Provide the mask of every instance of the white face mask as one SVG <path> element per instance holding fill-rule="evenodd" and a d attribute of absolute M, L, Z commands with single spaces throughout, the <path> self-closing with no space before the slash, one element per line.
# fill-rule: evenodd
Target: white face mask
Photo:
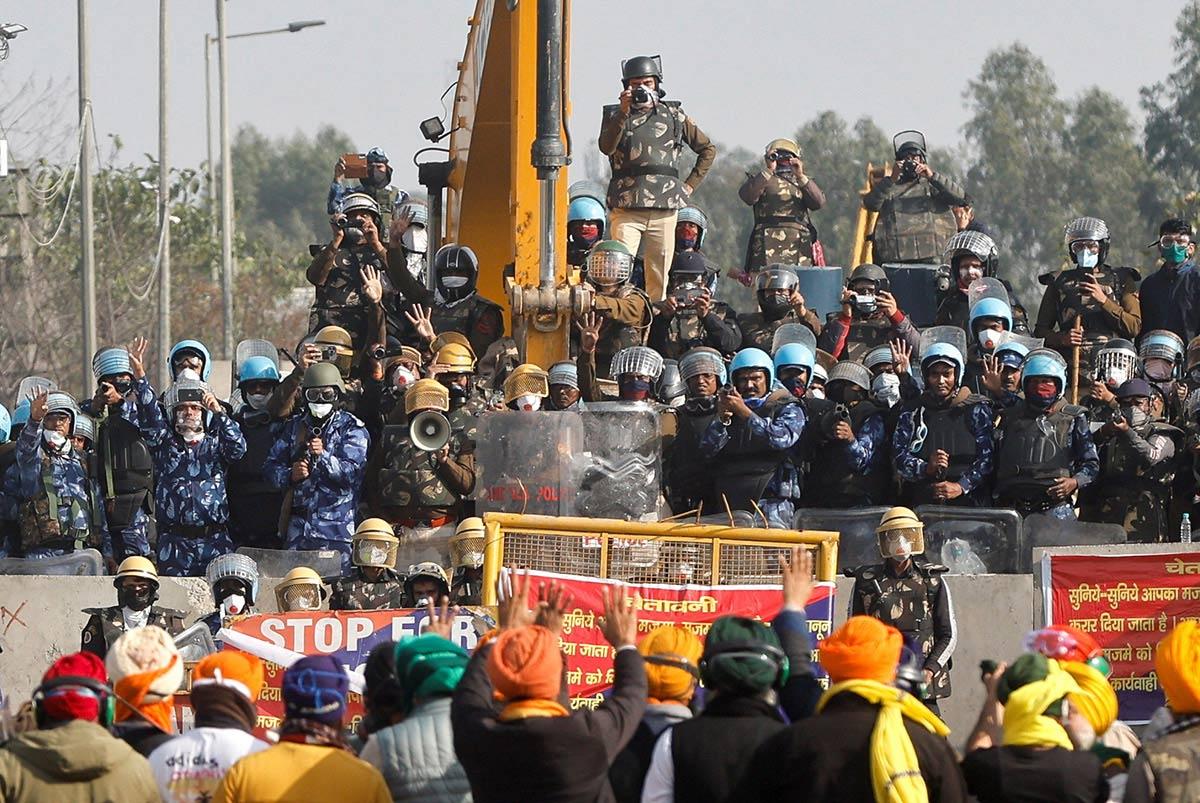
<path fill-rule="evenodd" d="M 427 253 L 428 243 L 428 232 L 424 227 L 410 225 L 405 231 L 402 236 L 402 245 L 407 251 L 422 254 Z"/>
<path fill-rule="evenodd" d="M 221 617 L 228 617 L 245 613 L 246 607 L 246 599 L 243 595 L 233 594 L 224 598 L 221 602 Z"/>
<path fill-rule="evenodd" d="M 541 409 L 542 397 L 532 394 L 524 394 L 517 397 L 515 401 L 518 410 L 527 411 L 537 411 Z"/>
<path fill-rule="evenodd" d="M 185 367 L 179 371 L 176 377 L 177 380 L 188 379 L 199 382 L 201 379 L 200 374 L 194 369 Z"/>
<path fill-rule="evenodd" d="M 245 398 L 246 402 L 253 410 L 258 411 L 264 410 L 270 397 L 270 394 L 248 394 Z"/>
<path fill-rule="evenodd" d="M 806 395 L 813 398 L 821 399 L 825 399 L 826 397 L 824 386 L 812 385 L 806 390 Z"/>
<path fill-rule="evenodd" d="M 894 406 L 900 399 L 900 380 L 897 375 L 889 373 L 883 373 L 872 379 L 871 392 L 875 400 L 890 407 Z"/>
<path fill-rule="evenodd" d="M 204 433 L 202 417 L 202 413 L 180 410 L 176 412 L 176 420 L 175 427 L 176 431 L 189 446 L 199 442 L 203 437 Z"/>
<path fill-rule="evenodd" d="M 1105 382 L 1109 387 L 1114 388 L 1118 387 L 1129 379 L 1128 373 L 1124 368 L 1116 367 L 1108 367 L 1105 372 Z"/>
<path fill-rule="evenodd" d="M 332 403 L 308 403 L 308 409 L 311 416 L 317 420 L 322 420 L 330 415 L 334 407 Z"/>
<path fill-rule="evenodd" d="M 468 284 L 468 276 L 449 275 L 441 278 L 440 280 L 443 286 L 449 289 L 455 289 L 463 287 Z"/>
<path fill-rule="evenodd" d="M 981 348 L 986 351 L 991 352 L 999 345 L 1000 331 L 986 328 L 981 330 L 976 334 Z"/>
<path fill-rule="evenodd" d="M 50 430 L 42 429 L 42 438 L 51 451 L 58 453 L 64 453 L 68 447 L 66 436 L 54 430 Z"/>
<path fill-rule="evenodd" d="M 396 369 L 393 376 L 393 384 L 396 388 L 400 389 L 404 388 L 408 385 L 414 383 L 417 379 L 416 375 L 411 369 L 401 366 Z"/>
<path fill-rule="evenodd" d="M 147 626 L 150 612 L 150 608 L 148 607 L 140 611 L 136 611 L 124 606 L 122 612 L 123 619 L 126 631 Z"/>

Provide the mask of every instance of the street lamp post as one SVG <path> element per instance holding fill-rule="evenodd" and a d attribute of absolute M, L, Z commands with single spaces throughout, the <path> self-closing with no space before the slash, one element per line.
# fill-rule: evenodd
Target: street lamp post
<path fill-rule="evenodd" d="M 225 31 L 225 0 L 215 0 L 217 27 L 218 65 L 221 171 L 220 211 L 221 231 L 223 320 L 223 352 L 226 359 L 232 359 L 234 350 L 233 301 L 233 256 L 232 251 L 233 227 L 232 169 L 228 104 L 228 79 L 226 45 L 228 40 L 279 33 L 294 33 L 306 28 L 324 25 L 324 20 L 309 20 L 293 22 L 281 28 L 227 35 Z M 206 36 L 206 71 L 208 67 L 208 47 L 214 38 Z M 209 141 L 210 177 L 212 168 L 211 157 L 211 139 Z M 208 132 L 211 137 L 211 125 Z"/>

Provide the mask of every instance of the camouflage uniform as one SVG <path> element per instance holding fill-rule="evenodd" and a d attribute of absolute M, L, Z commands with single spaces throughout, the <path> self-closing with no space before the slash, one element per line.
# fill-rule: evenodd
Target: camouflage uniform
<path fill-rule="evenodd" d="M 808 211 L 821 208 L 825 201 L 824 194 L 812 179 L 805 176 L 802 184 L 799 176 L 772 172 L 765 170 L 747 173 L 747 178 L 739 190 L 742 200 L 753 205 L 755 222 L 749 238 L 745 261 L 745 271 L 757 271 L 776 263 L 788 265 L 812 265 L 813 230 Z"/>
<path fill-rule="evenodd" d="M 389 425 L 384 428 L 381 442 L 368 467 L 367 475 L 373 512 L 393 525 L 415 522 L 429 522 L 447 518 L 455 520 L 461 517 L 475 483 L 474 435 L 477 427 L 475 417 L 463 406 L 447 415 L 452 428 L 449 443 L 450 459 L 439 465 L 431 453 L 418 448 L 411 442 L 408 425 Z"/>
<path fill-rule="evenodd" d="M 920 177 L 911 182 L 897 183 L 890 177 L 882 178 L 863 199 L 862 203 L 867 210 L 877 212 L 878 216 L 873 235 L 873 262 L 877 264 L 892 263 L 919 263 L 940 262 L 946 243 L 958 230 L 950 207 L 965 205 L 965 190 L 956 180 L 936 172 L 930 178 Z"/>
<path fill-rule="evenodd" d="M 157 569 L 163 576 L 202 576 L 211 559 L 234 550 L 227 526 L 229 516 L 225 477 L 228 466 L 246 453 L 246 442 L 237 424 L 222 412 L 206 412 L 205 435 L 194 447 L 187 446 L 164 414 L 147 379 L 135 380 L 141 431 L 153 455 L 157 475 L 156 506 L 159 528 Z"/>
<path fill-rule="evenodd" d="M 898 320 L 890 319 L 878 311 L 865 318 L 855 314 L 847 318 L 841 313 L 829 313 L 824 330 L 819 333 L 818 347 L 841 360 L 862 362 L 869 351 L 878 346 L 887 344 L 896 339 L 904 340 L 915 355 L 919 352 L 920 332 L 907 315 L 898 310 Z"/>
<path fill-rule="evenodd" d="M 594 298 L 594 308 L 601 320 L 600 336 L 596 349 L 596 368 L 598 376 L 607 377 L 612 357 L 620 350 L 632 346 L 645 345 L 653 319 L 652 305 L 648 296 L 636 287 L 627 284 L 620 286 L 612 295 L 601 295 L 598 291 Z"/>
<path fill-rule="evenodd" d="M 15 485 L 9 489 L 18 501 L 19 541 L 16 552 L 25 558 L 39 558 L 65 554 L 87 547 L 100 549 L 106 557 L 112 555 L 99 485 L 90 475 L 84 457 L 73 448 L 67 455 L 53 455 L 42 448 L 41 425 L 30 420 L 22 430 L 16 444 Z M 51 514 L 57 508 L 56 516 Z"/>
<path fill-rule="evenodd" d="M 90 616 L 81 633 L 81 650 L 92 653 L 103 660 L 111 644 L 125 632 L 123 609 L 119 606 L 82 609 Z M 161 627 L 174 637 L 184 630 L 185 612 L 155 605 L 150 608 L 147 624 Z"/>
<path fill-rule="evenodd" d="M 1173 426 L 1149 421 L 1142 429 L 1115 433 L 1100 445 L 1100 466 L 1099 479 L 1081 501 L 1081 518 L 1086 521 L 1118 523 L 1124 527 L 1129 542 L 1140 543 L 1166 542 L 1168 501 L 1175 468 L 1176 440 L 1184 434 Z"/>
<path fill-rule="evenodd" d="M 94 448 L 97 459 L 97 479 L 104 493 L 104 505 L 116 561 L 135 555 L 149 557 L 155 530 L 153 496 L 154 480 L 152 459 L 140 431 L 136 400 L 127 398 L 98 412 L 92 411 L 92 400 L 86 400 L 82 406 L 83 411 L 97 418 L 97 436 Z"/>
<path fill-rule="evenodd" d="M 310 476 L 298 483 L 291 481 L 292 465 L 307 452 L 307 444 L 313 435 L 308 415 L 296 416 L 287 422 L 281 435 L 272 447 L 263 469 L 264 476 L 274 487 L 285 490 L 285 508 L 280 519 L 286 517 L 285 547 L 290 550 L 331 549 L 341 553 L 343 570 L 348 570 L 357 508 L 366 465 L 369 436 L 361 421 L 343 410 L 334 410 L 320 433 L 325 451 L 310 465 Z"/>
<path fill-rule="evenodd" d="M 1190 714 L 1181 717 L 1160 736 L 1142 743 L 1140 751 L 1130 766 L 1124 799 L 1130 803 L 1185 803 L 1200 799 L 1200 715 Z"/>
<path fill-rule="evenodd" d="M 899 630 L 908 644 L 924 656 L 924 668 L 933 672 L 932 682 L 927 690 L 927 701 L 948 697 L 951 693 L 950 678 L 951 656 L 958 640 L 949 589 L 942 578 L 948 567 L 927 562 L 923 556 L 913 556 L 904 572 L 898 572 L 894 560 L 852 570 L 855 582 L 852 594 L 850 615 L 869 615 Z"/>
<path fill-rule="evenodd" d="M 802 323 L 809 327 L 815 335 L 820 335 L 823 329 L 821 322 L 814 311 L 806 308 L 806 315 L 802 318 L 797 315 L 793 309 L 789 309 L 785 315 L 776 319 L 769 319 L 763 312 L 759 311 L 740 316 L 738 320 L 742 333 L 741 348 L 755 347 L 771 353 L 774 335 L 780 326 L 790 323 Z"/>
<path fill-rule="evenodd" d="M 657 351 L 666 359 L 678 359 L 690 349 L 701 346 L 712 347 L 730 357 L 738 348 L 742 338 L 737 322 L 737 315 L 727 303 L 714 301 L 708 315 L 701 319 L 694 307 L 680 308 L 668 318 L 665 314 L 657 313 L 649 330 L 648 345 Z"/>
<path fill-rule="evenodd" d="M 387 277 L 387 263 L 368 246 L 343 247 L 333 250 L 327 247 L 315 255 L 308 272 L 328 273 L 324 281 L 315 287 L 315 299 L 310 311 L 309 332 L 315 332 L 322 327 L 331 325 L 343 327 L 349 334 L 356 352 L 375 339 L 376 333 L 369 330 L 371 302 L 363 293 L 360 271 L 367 266 L 375 268 L 383 277 Z M 394 307 L 394 293 L 389 292 L 391 282 L 385 282 L 384 302 L 385 314 L 394 320 L 400 318 Z"/>
<path fill-rule="evenodd" d="M 350 575 L 335 582 L 330 598 L 329 609 L 334 611 L 349 610 L 388 610 L 404 608 L 404 582 L 394 571 L 385 570 L 384 579 L 378 582 L 372 582 L 366 579 L 361 570 L 356 567 Z"/>

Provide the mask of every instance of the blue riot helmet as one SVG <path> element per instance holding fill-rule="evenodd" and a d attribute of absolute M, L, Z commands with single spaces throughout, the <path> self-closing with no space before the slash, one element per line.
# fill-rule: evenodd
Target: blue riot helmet
<path fill-rule="evenodd" d="M 987 319 L 997 319 L 1004 325 L 1002 331 L 1009 332 L 1012 328 L 1012 314 L 1010 305 L 1004 300 L 993 297 L 986 297 L 981 299 L 971 306 L 968 321 L 968 330 L 973 333 L 982 349 L 989 352 L 995 349 L 998 344 L 999 339 L 995 330 L 990 327 L 981 327 L 977 329 L 976 324 Z"/>
<path fill-rule="evenodd" d="M 921 358 L 921 370 L 923 375 L 935 364 L 942 363 L 949 364 L 955 368 L 955 386 L 960 385 L 963 378 L 965 360 L 961 352 L 955 345 L 947 343 L 935 343 L 929 346 Z"/>
<path fill-rule="evenodd" d="M 31 403 L 29 399 L 25 399 L 18 403 L 15 407 L 12 413 L 10 425 L 10 431 L 15 431 L 19 428 L 24 427 L 30 419 Z"/>
<path fill-rule="evenodd" d="M 96 379 L 124 374 L 132 374 L 132 369 L 129 352 L 125 348 L 117 347 L 99 349 L 94 356 L 92 362 L 93 373 Z"/>
<path fill-rule="evenodd" d="M 1053 399 L 1040 399 L 1026 389 L 1026 400 L 1035 404 L 1040 404 L 1048 407 L 1062 395 L 1066 386 L 1067 378 L 1067 368 L 1065 360 L 1058 352 L 1045 348 L 1039 348 L 1030 352 L 1026 358 L 1023 369 L 1022 383 L 1026 384 L 1031 380 L 1041 378 L 1049 378 L 1055 381 L 1058 391 Z"/>
<path fill-rule="evenodd" d="M 774 358 L 773 364 L 776 375 L 781 377 L 780 381 L 794 396 L 802 396 L 812 380 L 815 354 L 806 344 L 798 343 L 788 343 L 781 346 L 777 351 Z M 785 369 L 798 367 L 804 369 L 803 378 L 799 377 L 782 378 Z"/>
<path fill-rule="evenodd" d="M 200 372 L 200 380 L 206 382 L 211 374 L 212 362 L 210 354 L 204 344 L 197 340 L 188 339 L 180 341 L 171 348 L 167 361 L 170 374 L 173 379 L 177 377 L 176 362 L 186 356 L 191 355 L 198 356 L 203 364 Z"/>
<path fill-rule="evenodd" d="M 7 442 L 10 438 L 13 425 L 12 417 L 6 407 L 0 403 L 0 444 Z"/>
<path fill-rule="evenodd" d="M 709 226 L 707 217 L 703 211 L 695 206 L 688 206 L 678 210 L 675 235 L 675 250 L 679 251 L 688 248 L 699 250 L 703 247 L 703 243 Z M 689 244 L 686 238 L 681 238 L 680 228 L 681 224 L 690 224 L 696 226 L 698 230 L 695 241 Z"/>
<path fill-rule="evenodd" d="M 239 386 L 252 381 L 269 381 L 278 383 L 282 379 L 279 370 L 270 358 L 263 356 L 254 356 L 246 360 L 242 365 L 239 372 L 238 381 Z"/>
<path fill-rule="evenodd" d="M 756 348 L 745 348 L 736 353 L 733 359 L 730 363 L 728 373 L 731 379 L 735 379 L 739 371 L 752 368 L 765 370 L 767 377 L 767 388 L 769 392 L 774 382 L 774 365 L 771 358 L 766 352 Z"/>
<path fill-rule="evenodd" d="M 607 213 L 606 209 L 597 199 L 590 196 L 580 196 L 570 202 L 567 215 L 568 225 L 577 221 L 593 221 L 599 225 L 598 239 L 602 237 L 606 228 Z"/>
<path fill-rule="evenodd" d="M 1012 368 L 1021 368 L 1029 352 L 1028 347 L 1021 343 L 1016 341 L 1011 341 L 998 346 L 993 354 L 1001 364 Z"/>

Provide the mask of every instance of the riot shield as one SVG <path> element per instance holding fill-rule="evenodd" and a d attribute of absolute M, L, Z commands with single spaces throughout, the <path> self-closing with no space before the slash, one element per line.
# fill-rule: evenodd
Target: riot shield
<path fill-rule="evenodd" d="M 583 450 L 584 426 L 579 412 L 542 411 L 534 412 L 490 411 L 479 417 L 476 441 L 476 504 L 478 516 L 488 512 L 502 512 L 560 516 L 575 515 L 575 487 L 572 463 Z"/>
<path fill-rule="evenodd" d="M 216 652 L 217 648 L 208 625 L 203 621 L 198 621 L 174 637 L 174 642 L 184 663 L 195 663 L 207 656 Z"/>
<path fill-rule="evenodd" d="M 105 572 L 104 562 L 100 553 L 93 549 L 84 549 L 65 555 L 55 557 L 30 559 L 9 557 L 0 559 L 0 575 L 41 575 L 64 576 L 103 576 Z"/>
<path fill-rule="evenodd" d="M 1127 535 L 1123 527 L 1118 524 L 1061 520 L 1043 513 L 1036 513 L 1026 517 L 1024 523 L 1029 549 L 1025 559 L 1030 560 L 1033 548 L 1040 547 L 1075 546 L 1089 546 L 1127 543 Z"/>
<path fill-rule="evenodd" d="M 819 320 L 823 322 L 828 314 L 838 312 L 841 308 L 841 292 L 844 286 L 844 276 L 842 267 L 832 266 L 819 267 L 815 266 L 802 266 L 794 270 L 799 280 L 799 291 L 804 297 L 806 306 L 817 314 Z"/>
<path fill-rule="evenodd" d="M 242 402 L 241 394 L 238 385 L 240 370 L 241 366 L 251 357 L 260 356 L 270 359 L 277 369 L 280 370 L 277 346 L 269 341 L 262 339 L 248 339 L 240 341 L 236 346 L 234 358 L 231 364 L 231 396 L 229 400 L 236 410 Z"/>
<path fill-rule="evenodd" d="M 282 578 L 292 569 L 299 567 L 307 567 L 312 569 L 321 577 L 341 576 L 341 553 L 333 550 L 280 550 L 249 547 L 241 547 L 236 551 L 251 558 L 256 562 L 261 578 Z"/>
<path fill-rule="evenodd" d="M 798 343 L 806 346 L 816 355 L 816 338 L 813 332 L 807 325 L 800 323 L 786 323 L 779 326 L 774 333 L 771 348 L 771 354 L 774 355 L 784 344 Z"/>
<path fill-rule="evenodd" d="M 921 332 L 918 357 L 923 357 L 927 352 L 929 347 L 936 343 L 947 343 L 956 347 L 965 361 L 967 350 L 967 335 L 961 328 L 953 326 L 933 326 L 925 329 Z"/>
<path fill-rule="evenodd" d="M 421 528 L 397 527 L 395 533 L 400 541 L 397 551 L 397 558 L 394 565 L 399 574 L 403 575 L 408 566 L 424 562 L 434 562 L 444 566 L 451 566 L 449 540 L 454 534 L 456 525 L 450 524 L 435 528 Z"/>
<path fill-rule="evenodd" d="M 568 186 L 568 197 L 571 202 L 580 197 L 591 197 L 598 201 L 603 205 L 606 204 L 606 190 L 604 186 L 597 182 L 585 179 L 573 182 Z"/>
<path fill-rule="evenodd" d="M 58 385 L 54 380 L 44 377 L 34 375 L 25 377 L 19 383 L 17 395 L 13 406 L 19 405 L 22 401 L 31 400 L 42 393 L 58 390 Z"/>
<path fill-rule="evenodd" d="M 992 277 L 983 277 L 973 281 L 967 289 L 968 305 L 969 309 L 973 309 L 978 302 L 988 298 L 994 298 L 1001 301 L 1006 305 L 1010 305 L 1008 291 L 999 279 Z"/>
<path fill-rule="evenodd" d="M 896 300 L 899 309 L 908 315 L 914 325 L 919 328 L 931 326 L 935 319 L 939 301 L 938 284 L 939 265 L 922 263 L 918 264 L 889 264 L 881 265 L 888 277 L 892 293 Z"/>
<path fill-rule="evenodd" d="M 1029 571 L 1030 551 L 1025 542 L 1025 533 L 1020 516 L 1014 510 L 1005 508 L 974 508 L 932 505 L 920 506 L 915 511 L 924 524 L 925 555 L 932 562 L 946 562 L 952 573 L 1020 573 Z"/>
<path fill-rule="evenodd" d="M 1005 331 L 997 334 L 995 348 L 998 349 L 1004 345 L 1010 343 L 1018 343 L 1022 345 L 1030 351 L 1044 347 L 1044 339 L 1014 333 Z"/>
<path fill-rule="evenodd" d="M 838 570 L 879 563 L 883 560 L 879 550 L 876 530 L 883 516 L 891 508 L 880 506 L 848 509 L 832 509 L 802 508 L 796 512 L 794 528 L 798 530 L 810 529 L 836 531 L 840 533 L 838 544 Z"/>
<path fill-rule="evenodd" d="M 584 450 L 572 460 L 572 475 L 576 483 L 575 515 L 596 518 L 654 521 L 657 517 L 661 478 L 661 461 L 662 443 L 658 411 L 644 402 L 611 402 L 588 403 L 582 414 L 584 429 Z"/>

